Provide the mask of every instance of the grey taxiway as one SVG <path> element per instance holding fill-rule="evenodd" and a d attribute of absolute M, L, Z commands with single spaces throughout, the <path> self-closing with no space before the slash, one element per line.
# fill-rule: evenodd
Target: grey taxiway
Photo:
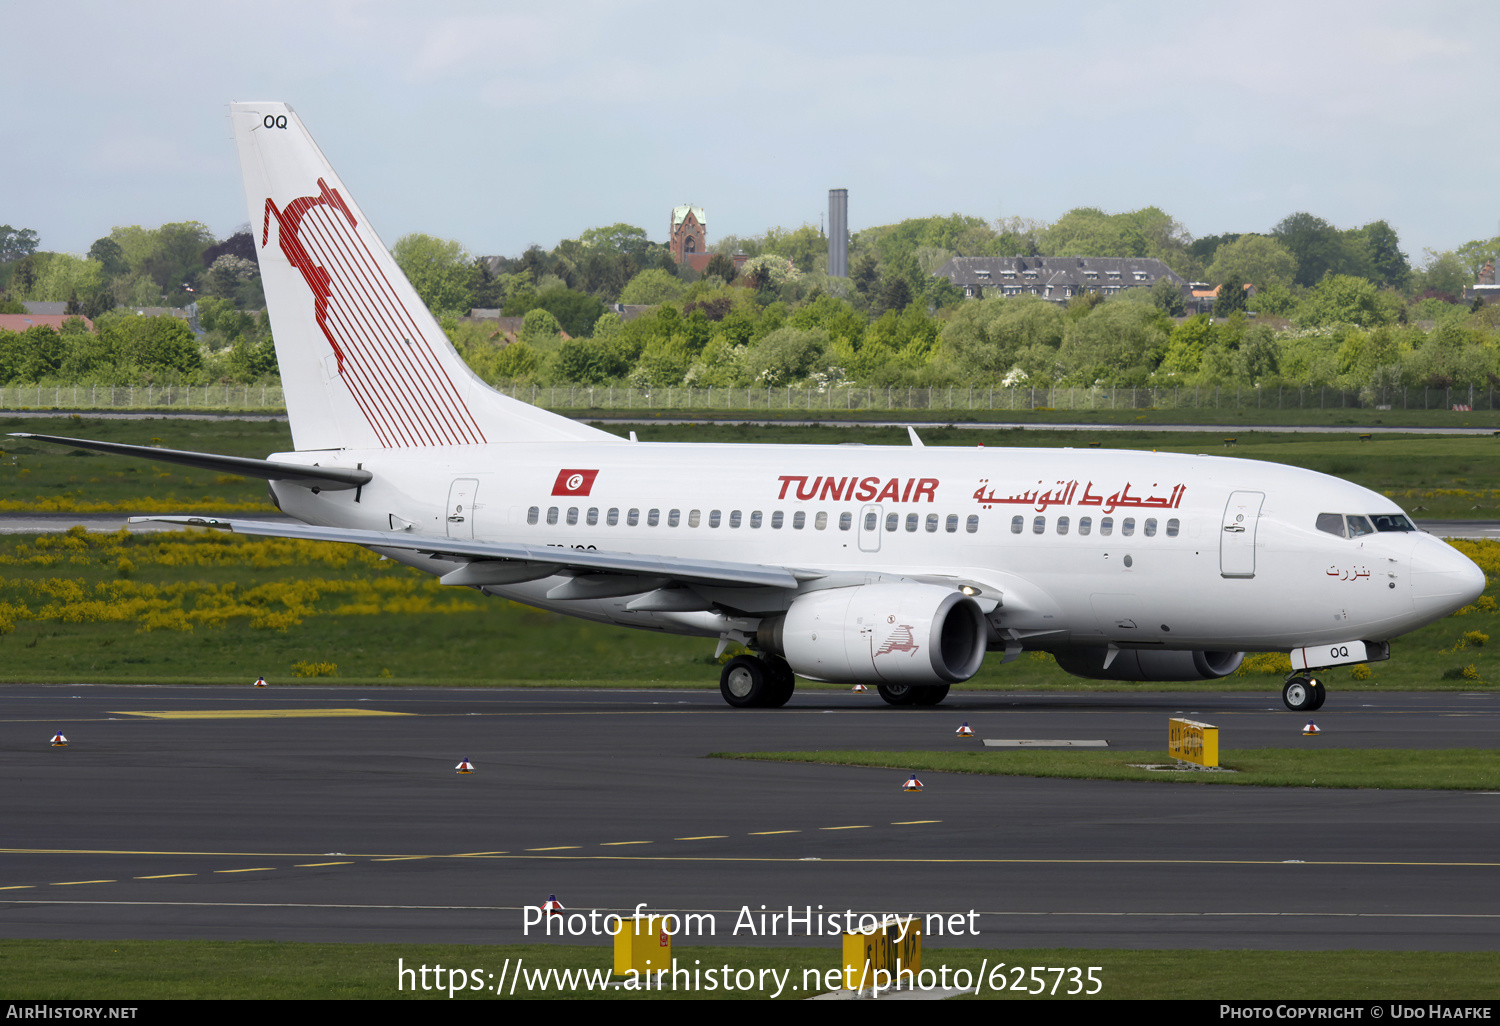
<path fill-rule="evenodd" d="M 731 933 L 742 911 L 973 913 L 979 935 L 927 940 L 961 946 L 1491 950 L 1500 920 L 1500 773 L 1491 791 L 1377 791 L 1080 781 L 924 773 L 922 793 L 903 792 L 907 771 L 709 759 L 709 752 L 854 748 L 904 750 L 978 746 L 954 736 L 965 720 L 981 738 L 1103 738 L 1119 749 L 1163 749 L 1168 716 L 1183 714 L 1220 725 L 1226 747 L 1493 747 L 1500 697 L 1489 692 L 1400 694 L 1335 689 L 1317 717 L 1323 734 L 1304 739 L 1301 718 L 1282 709 L 1278 692 L 1045 694 L 956 692 L 937 709 L 889 709 L 872 694 L 801 690 L 784 710 L 730 710 L 714 691 L 559 691 L 248 686 L 241 688 L 10 686 L 0 688 L 0 936 L 500 943 L 541 939 L 524 912 L 553 894 L 571 910 L 711 913 L 718 933 L 676 943 L 825 945 L 837 938 Z"/>

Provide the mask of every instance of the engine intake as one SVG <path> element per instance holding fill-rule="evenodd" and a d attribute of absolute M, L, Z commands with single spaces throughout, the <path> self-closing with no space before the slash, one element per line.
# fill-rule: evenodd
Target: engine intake
<path fill-rule="evenodd" d="M 953 588 L 914 582 L 891 582 L 817 591 L 797 597 L 784 615 L 763 621 L 756 637 L 761 647 L 783 655 L 797 674 L 814 679 L 842 683 L 878 681 L 916 685 L 950 684 L 965 681 L 978 671 L 986 650 L 986 625 L 978 603 Z"/>

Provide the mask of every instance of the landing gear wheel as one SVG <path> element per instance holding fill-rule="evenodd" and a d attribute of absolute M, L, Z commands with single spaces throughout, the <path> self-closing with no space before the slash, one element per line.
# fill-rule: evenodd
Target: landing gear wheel
<path fill-rule="evenodd" d="M 879 683 L 877 689 L 881 698 L 888 704 L 894 706 L 904 706 L 911 705 L 916 702 L 918 689 L 910 685 Z"/>
<path fill-rule="evenodd" d="M 1285 682 L 1283 689 L 1283 702 L 1289 710 L 1296 712 L 1313 711 L 1320 703 L 1316 693 L 1322 690 L 1320 683 L 1315 689 L 1313 680 L 1299 675 L 1292 677 Z"/>
<path fill-rule="evenodd" d="M 1314 711 L 1320 709 L 1323 705 L 1326 699 L 1327 695 L 1326 689 L 1320 680 L 1314 679 L 1309 679 L 1308 686 L 1312 694 L 1312 704 L 1308 706 L 1309 711 Z"/>
<path fill-rule="evenodd" d="M 784 659 L 775 656 L 766 658 L 764 662 L 771 679 L 772 685 L 766 706 L 776 708 L 785 705 L 794 692 L 796 681 L 795 673 Z"/>
<path fill-rule="evenodd" d="M 729 705 L 739 708 L 761 707 L 770 704 L 768 700 L 777 689 L 769 666 L 757 657 L 743 655 L 734 658 L 724 665 L 721 675 L 721 695 Z"/>
<path fill-rule="evenodd" d="M 920 706 L 934 706 L 941 703 L 947 696 L 950 686 L 949 684 L 928 686 L 915 688 L 916 693 L 913 704 Z"/>

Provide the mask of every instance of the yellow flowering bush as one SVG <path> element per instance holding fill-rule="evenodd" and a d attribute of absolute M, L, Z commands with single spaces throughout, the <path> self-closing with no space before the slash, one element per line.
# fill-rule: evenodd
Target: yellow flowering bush
<path fill-rule="evenodd" d="M 60 561 L 112 571 L 114 578 L 93 583 L 72 576 L 0 578 L 0 634 L 12 630 L 19 619 L 53 620 L 65 623 L 133 622 L 139 631 L 169 630 L 190 631 L 196 626 L 222 627 L 240 617 L 254 629 L 285 631 L 316 615 L 358 616 L 391 613 L 452 613 L 484 608 L 484 602 L 470 590 L 445 588 L 432 578 L 388 571 L 400 566 L 354 546 L 289 539 L 257 539 L 216 532 L 185 531 L 133 536 L 127 532 L 87 533 L 79 526 L 62 535 L 41 536 L 0 553 L 0 566 L 48 567 Z M 184 581 L 156 584 L 134 578 L 150 566 L 244 568 L 259 570 L 308 565 L 364 574 L 352 579 L 310 578 L 266 581 L 249 587 L 234 582 Z"/>
<path fill-rule="evenodd" d="M 1254 674 L 1270 674 L 1285 675 L 1291 672 L 1292 668 L 1289 656 L 1284 653 L 1271 652 L 1246 655 L 1235 676 L 1246 676 Z"/>

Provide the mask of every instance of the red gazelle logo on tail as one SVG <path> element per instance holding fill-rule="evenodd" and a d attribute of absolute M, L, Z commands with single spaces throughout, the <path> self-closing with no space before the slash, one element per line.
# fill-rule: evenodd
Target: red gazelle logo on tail
<path fill-rule="evenodd" d="M 267 246 L 272 218 L 277 223 L 279 248 L 313 293 L 316 323 L 333 351 L 333 365 L 327 369 L 345 384 L 384 447 L 484 443 L 484 435 L 438 358 L 427 336 L 433 329 L 429 318 L 414 319 L 399 291 L 359 233 L 355 217 L 343 198 L 319 177 L 317 195 L 298 197 L 279 210 L 272 198 L 265 199 L 262 246 Z"/>

